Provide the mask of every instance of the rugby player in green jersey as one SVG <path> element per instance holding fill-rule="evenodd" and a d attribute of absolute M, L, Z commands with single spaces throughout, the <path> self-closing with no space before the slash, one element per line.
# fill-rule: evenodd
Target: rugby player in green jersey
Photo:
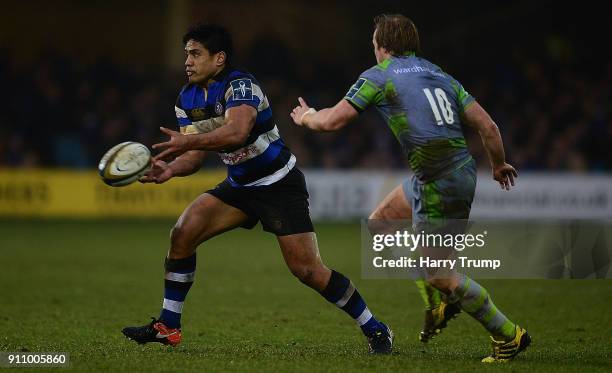
<path fill-rule="evenodd" d="M 414 173 L 412 180 L 397 187 L 383 200 L 371 215 L 370 219 L 396 220 L 412 218 L 413 226 L 439 219 L 468 219 L 476 185 L 476 164 L 468 150 L 462 129 L 465 124 L 478 131 L 489 158 L 494 179 L 507 191 L 513 185 L 517 172 L 510 164 L 506 163 L 502 140 L 497 126 L 488 114 L 462 86 L 458 81 L 427 60 L 416 56 L 419 46 L 418 32 L 412 21 L 403 15 L 381 15 L 374 18 L 373 44 L 377 65 L 363 72 L 342 100 L 332 107 L 319 110 L 312 108 L 300 97 L 299 104 L 290 115 L 296 124 L 317 131 L 334 131 L 343 127 L 371 105 L 376 107 L 403 148 Z M 470 278 L 455 271 L 445 278 L 426 277 L 416 283 L 426 304 L 425 324 L 420 336 L 421 341 L 426 342 L 444 328 L 449 320 L 462 310 L 478 320 L 490 333 L 493 352 L 482 362 L 504 362 L 510 360 L 530 344 L 531 339 L 527 331 L 509 320 L 493 303 L 486 289 Z"/>

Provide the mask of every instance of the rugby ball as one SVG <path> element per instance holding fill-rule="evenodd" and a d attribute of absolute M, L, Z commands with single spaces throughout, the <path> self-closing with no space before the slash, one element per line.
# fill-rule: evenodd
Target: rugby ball
<path fill-rule="evenodd" d="M 102 179 L 106 184 L 114 187 L 125 186 L 137 181 L 147 170 L 150 166 L 151 162 L 151 154 L 149 150 L 145 145 L 135 142 L 123 142 L 113 147 L 104 154 L 99 163 L 98 167 L 99 173 Z"/>

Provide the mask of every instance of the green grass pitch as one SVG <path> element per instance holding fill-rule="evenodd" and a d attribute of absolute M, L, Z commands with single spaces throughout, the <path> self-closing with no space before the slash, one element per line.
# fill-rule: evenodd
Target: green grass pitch
<path fill-rule="evenodd" d="M 368 371 L 465 371 L 477 369 L 500 371 L 612 371 L 612 281 L 561 280 L 481 281 L 491 293 L 494 301 L 509 317 L 528 328 L 534 343 L 512 363 L 490 367 L 478 362 L 489 352 L 488 337 L 484 329 L 464 313 L 423 351 L 417 339 L 422 321 L 422 305 L 415 286 L 411 282 L 396 280 L 362 280 L 360 276 L 359 225 L 317 224 L 321 255 L 327 265 L 345 274 L 353 280 L 377 317 L 390 325 L 396 334 L 395 352 L 390 356 L 371 356 L 367 354 L 366 341 L 350 318 L 293 278 L 285 266 L 274 237 L 256 227 L 252 232 L 240 229 L 210 240 L 199 248 L 196 281 L 187 299 L 183 319 L 183 343 L 175 349 L 157 344 L 140 346 L 124 338 L 120 331 L 123 326 L 144 324 L 149 316 L 158 316 L 163 290 L 163 262 L 172 221 L 58 221 L 0 220 L 0 351 L 68 352 L 74 371 Z"/>

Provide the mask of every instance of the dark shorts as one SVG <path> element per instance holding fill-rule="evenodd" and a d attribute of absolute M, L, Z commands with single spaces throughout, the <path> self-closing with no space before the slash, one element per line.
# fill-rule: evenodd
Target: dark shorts
<path fill-rule="evenodd" d="M 306 186 L 304 174 L 295 166 L 285 177 L 271 185 L 251 187 L 233 187 L 227 179 L 206 192 L 216 197 L 225 203 L 242 211 L 250 218 L 242 227 L 252 229 L 260 220 L 264 230 L 279 236 L 310 232 L 314 231 L 310 217 L 308 200 L 309 196 Z"/>

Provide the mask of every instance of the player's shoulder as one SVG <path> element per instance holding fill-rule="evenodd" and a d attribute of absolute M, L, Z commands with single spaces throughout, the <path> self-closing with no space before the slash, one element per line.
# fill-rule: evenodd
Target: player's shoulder
<path fill-rule="evenodd" d="M 378 64 L 371 67 L 362 72 L 360 76 L 360 80 L 366 80 L 377 85 L 383 84 L 386 80 L 386 71 L 390 62 L 390 59 L 387 59 Z"/>
<path fill-rule="evenodd" d="M 232 68 L 228 73 L 225 79 L 225 85 L 233 85 L 237 84 L 241 81 L 248 84 L 255 84 L 259 86 L 259 82 L 257 80 L 254 75 L 245 69 L 241 68 Z"/>
<path fill-rule="evenodd" d="M 238 96 L 242 99 L 246 99 L 250 97 L 258 96 L 261 100 L 264 92 L 258 81 L 253 74 L 246 70 L 241 68 L 232 68 L 227 74 L 224 80 L 224 89 L 226 100 L 233 96 L 235 100 Z"/>
<path fill-rule="evenodd" d="M 176 99 L 176 106 L 179 108 L 185 109 L 184 106 L 183 102 L 188 102 L 187 98 L 194 95 L 199 88 L 197 85 L 189 83 L 183 85 L 179 91 L 179 92 Z"/>
<path fill-rule="evenodd" d="M 237 67 L 228 68 L 222 80 L 223 82 L 223 86 L 227 89 L 234 86 L 240 86 L 241 83 L 250 86 L 254 84 L 259 86 L 259 83 L 253 74 L 252 74 L 247 70 L 243 68 Z"/>
<path fill-rule="evenodd" d="M 417 57 L 420 62 L 423 66 L 427 67 L 430 72 L 431 73 L 439 77 L 443 77 L 448 78 L 452 80 L 454 80 L 454 78 L 447 72 L 441 67 L 435 63 L 425 58 L 421 57 Z"/>
<path fill-rule="evenodd" d="M 183 85 L 179 91 L 178 97 L 185 94 L 188 94 L 195 91 L 199 88 L 197 85 L 190 83 L 186 83 L 188 84 Z"/>
<path fill-rule="evenodd" d="M 432 70 L 437 71 L 443 71 L 443 69 L 429 59 L 422 56 L 418 56 L 414 55 L 415 56 L 410 57 L 410 60 L 414 61 L 414 62 L 423 66 L 426 66 Z"/>

